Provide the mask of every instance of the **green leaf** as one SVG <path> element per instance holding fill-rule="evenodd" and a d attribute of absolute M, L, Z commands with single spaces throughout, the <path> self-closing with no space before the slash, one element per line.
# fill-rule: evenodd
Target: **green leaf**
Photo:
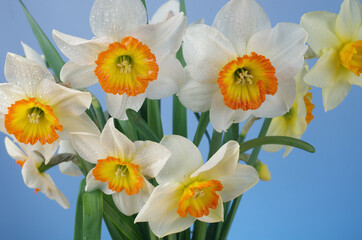
<path fill-rule="evenodd" d="M 152 130 L 145 121 L 141 117 L 138 113 L 131 109 L 127 109 L 126 112 L 127 115 L 129 119 L 132 124 L 137 130 L 139 135 L 144 137 L 145 139 L 153 141 L 158 142 L 161 140 Z"/>
<path fill-rule="evenodd" d="M 101 239 L 101 231 L 103 211 L 103 193 L 99 190 L 95 190 L 95 191 L 83 193 L 83 239 L 97 240 Z"/>
<path fill-rule="evenodd" d="M 147 119 L 149 127 L 150 127 L 157 136 L 161 139 L 163 136 L 163 131 L 161 119 L 160 102 L 160 100 L 155 100 L 147 99 L 147 111 L 148 115 Z"/>
<path fill-rule="evenodd" d="M 208 158 L 209 159 L 215 154 L 220 147 L 221 145 L 222 136 L 223 136 L 222 132 L 220 133 L 215 130 L 214 129 L 210 145 L 210 148 Z"/>
<path fill-rule="evenodd" d="M 187 137 L 187 113 L 186 109 L 181 103 L 176 95 L 174 95 L 173 98 L 173 134 L 178 135 L 185 137 Z"/>
<path fill-rule="evenodd" d="M 84 179 L 82 179 L 82 181 L 80 183 L 77 200 L 76 207 L 75 215 L 74 234 L 74 240 L 83 240 L 83 202 L 82 200 L 84 191 L 85 191 L 86 180 Z"/>
<path fill-rule="evenodd" d="M 182 13 L 183 11 L 186 17 L 186 13 L 185 0 L 180 0 L 180 10 Z"/>
<path fill-rule="evenodd" d="M 240 147 L 240 154 L 241 154 L 257 146 L 260 146 L 270 144 L 275 144 L 289 146 L 298 148 L 302 150 L 304 150 L 311 153 L 315 153 L 315 148 L 310 144 L 302 140 L 290 137 L 282 136 L 263 136 L 265 137 L 261 137 L 247 141 L 241 144 Z"/>
<path fill-rule="evenodd" d="M 223 140 L 223 144 L 224 144 L 229 141 L 232 140 L 233 140 L 237 141 L 239 137 L 239 124 L 237 123 L 233 123 L 235 124 L 232 124 L 230 128 L 225 132 Z"/>
<path fill-rule="evenodd" d="M 36 37 L 41 48 L 43 53 L 44 53 L 46 60 L 50 67 L 53 71 L 56 77 L 60 80 L 60 71 L 62 67 L 64 64 L 64 62 L 55 48 L 49 40 L 38 24 L 35 20 L 31 15 L 22 1 L 23 0 L 19 0 L 19 1 L 22 6 L 33 32 Z"/>
<path fill-rule="evenodd" d="M 202 138 L 206 131 L 208 125 L 210 121 L 209 116 L 209 111 L 201 113 L 201 114 L 195 135 L 194 136 L 193 143 L 197 146 L 199 145 L 202 139 Z"/>
<path fill-rule="evenodd" d="M 103 217 L 103 218 L 108 230 L 110 235 L 111 235 L 112 239 L 121 240 L 127 240 L 120 232 L 117 228 L 105 214 Z"/>
<path fill-rule="evenodd" d="M 137 140 L 138 140 L 137 132 L 136 131 L 133 127 L 130 121 L 128 120 L 125 121 L 121 120 L 115 119 L 115 125 L 117 129 L 118 129 L 117 123 L 121 129 L 118 130 L 121 130 L 122 130 L 125 135 L 133 142 Z"/>
<path fill-rule="evenodd" d="M 96 97 L 92 94 L 91 93 L 92 97 L 92 104 L 91 102 L 94 112 L 95 116 L 99 125 L 100 130 L 102 131 L 106 123 L 106 121 L 101 104 L 100 103 Z"/>

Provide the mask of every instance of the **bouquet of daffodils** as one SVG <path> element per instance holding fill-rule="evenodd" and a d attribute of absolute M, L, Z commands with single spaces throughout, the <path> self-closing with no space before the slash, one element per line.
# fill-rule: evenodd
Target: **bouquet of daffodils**
<path fill-rule="evenodd" d="M 187 25 L 185 1 L 169 0 L 149 21 L 145 0 L 95 0 L 90 15 L 90 27 L 95 37 L 89 40 L 54 30 L 52 34 L 57 47 L 69 59 L 65 62 L 21 1 L 26 15 L 45 57 L 40 55 L 24 43 L 25 57 L 12 53 L 7 54 L 4 73 L 7 83 L 0 83 L 0 131 L 6 134 L 5 145 L 9 155 L 20 165 L 24 181 L 28 187 L 41 192 L 64 208 L 69 208 L 68 200 L 56 186 L 47 171 L 58 164 L 62 173 L 74 176 L 85 175 L 79 187 L 75 221 L 74 239 L 100 239 L 103 220 L 113 239 L 151 240 L 162 238 L 171 240 L 226 239 L 242 195 L 261 180 L 270 181 L 270 173 L 266 165 L 257 158 L 260 150 L 273 152 L 285 147 L 284 157 L 295 147 L 313 153 L 314 147 L 300 139 L 313 118 L 313 105 L 310 85 L 322 88 L 325 111 L 338 107 L 354 84 L 362 86 L 362 47 L 361 6 L 358 0 L 344 0 L 339 15 L 327 12 L 313 12 L 303 15 L 300 25 L 292 23 L 280 23 L 272 28 L 269 19 L 256 0 L 231 0 L 222 7 L 215 17 L 212 27 L 200 21 Z M 161 99 L 173 96 L 173 114 L 166 118 L 173 123 L 173 135 L 164 135 L 160 111 Z M 186 108 L 193 111 L 198 120 L 197 130 L 191 140 L 187 138 Z M 105 94 L 106 110 L 87 88 L 99 83 Z M 244 141 L 252 125 L 259 119 L 264 119 L 258 138 Z M 204 136 L 209 144 L 208 157 L 204 160 L 198 147 Z M 304 59 L 319 58 L 311 70 Z M 214 130 L 211 135 L 207 129 L 210 124 Z"/>

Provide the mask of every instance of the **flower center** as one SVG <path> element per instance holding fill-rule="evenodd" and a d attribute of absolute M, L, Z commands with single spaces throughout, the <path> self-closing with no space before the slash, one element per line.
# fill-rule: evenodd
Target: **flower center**
<path fill-rule="evenodd" d="M 53 111 L 51 107 L 38 102 L 36 98 L 29 98 L 28 100 L 24 99 L 17 101 L 8 108 L 8 112 L 5 116 L 5 120 L 4 123 L 8 133 L 14 135 L 18 141 L 27 144 L 29 143 L 33 145 L 38 141 L 42 144 L 49 143 L 49 144 L 53 142 L 59 138 L 56 130 L 61 131 L 63 129 Z"/>
<path fill-rule="evenodd" d="M 95 62 L 97 66 L 94 72 L 98 79 L 101 86 L 106 93 L 119 94 L 121 95 L 125 93 L 129 96 L 135 96 L 145 92 L 149 82 L 157 79 L 159 69 L 157 64 L 155 55 L 150 50 L 147 45 L 134 38 L 129 36 L 122 39 L 122 42 L 115 42 L 109 45 L 107 50 L 100 53 L 97 60 Z"/>
<path fill-rule="evenodd" d="M 342 65 L 349 70 L 353 72 L 356 76 L 360 76 L 362 72 L 362 40 L 352 42 L 345 44 L 342 48 L 339 53 L 340 60 Z"/>
<path fill-rule="evenodd" d="M 229 62 L 223 68 L 219 73 L 217 82 L 224 98 L 225 105 L 235 110 L 241 109 L 245 111 L 250 109 L 254 110 L 260 107 L 265 100 L 266 94 L 274 95 L 278 88 L 277 78 L 275 76 L 275 69 L 272 65 L 269 59 L 252 51 L 251 55 L 245 55 Z"/>
<path fill-rule="evenodd" d="M 209 215 L 209 208 L 216 209 L 219 201 L 219 196 L 215 191 L 222 191 L 223 187 L 220 181 L 216 180 L 209 180 L 211 181 L 194 182 L 185 187 L 183 194 L 179 202 L 177 212 L 183 218 L 187 216 L 187 213 L 192 216 L 197 218 Z"/>
<path fill-rule="evenodd" d="M 125 190 L 126 194 L 130 195 L 137 194 L 142 187 L 143 183 L 143 179 L 139 172 L 139 166 L 122 160 L 118 158 L 110 157 L 105 158 L 107 159 L 100 159 L 94 169 L 92 173 L 96 180 L 104 182 L 108 182 L 108 188 L 114 191 L 119 192 Z"/>

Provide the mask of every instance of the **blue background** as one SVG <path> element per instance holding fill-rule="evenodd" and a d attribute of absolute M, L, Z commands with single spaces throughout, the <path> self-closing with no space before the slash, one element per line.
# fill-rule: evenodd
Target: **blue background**
<path fill-rule="evenodd" d="M 313 154 L 294 149 L 287 158 L 282 159 L 282 152 L 272 153 L 261 152 L 260 159 L 268 165 L 272 175 L 271 182 L 260 182 L 244 195 L 228 239 L 362 239 L 362 172 L 361 145 L 362 90 L 354 85 L 351 91 L 342 104 L 334 110 L 325 113 L 322 106 L 321 90 L 313 87 L 313 101 L 316 107 L 313 113 L 314 117 L 302 139 L 316 146 L 317 152 Z M 76 198 L 81 177 L 71 177 L 60 174 L 57 168 L 51 169 L 50 173 L 58 187 L 67 197 L 71 206 L 68 210 L 62 209 L 57 203 L 46 198 L 42 193 L 34 194 L 34 190 L 28 189 L 23 182 L 19 166 L 7 155 L 3 142 L 5 135 L 0 133 L 0 159 L 1 163 L 0 174 L 1 193 L 0 204 L 0 230 L 2 239 L 72 239 Z M 89 27 L 88 17 L 93 2 L 86 0 L 63 0 L 59 1 L 49 0 L 23 0 L 47 35 L 51 36 L 52 28 L 68 34 L 89 39 L 93 36 Z M 40 52 L 39 47 L 19 3 L 14 0 L 0 0 L 0 66 L 4 65 L 6 52 L 24 54 L 19 41 L 23 41 Z M 338 13 L 342 0 L 259 0 L 260 5 L 264 8 L 274 26 L 278 22 L 292 22 L 299 23 L 300 17 L 306 12 L 322 10 Z M 203 17 L 207 24 L 211 24 L 216 13 L 228 1 L 224 0 L 186 0 L 189 23 Z M 162 101 L 162 115 L 165 133 L 171 134 L 171 115 L 170 98 Z M 150 16 L 165 1 L 157 0 L 147 0 Z M 189 138 L 192 139 L 196 126 L 194 115 L 189 111 Z M 248 138 L 255 137 L 260 129 L 261 121 L 252 128 Z M 204 139 L 200 148 L 204 156 L 208 150 Z M 98 88 L 91 88 L 103 102 L 104 98 Z M 103 228 L 102 239 L 110 239 L 107 230 Z M 5 82 L 3 75 L 3 68 L 0 68 L 0 82 Z"/>

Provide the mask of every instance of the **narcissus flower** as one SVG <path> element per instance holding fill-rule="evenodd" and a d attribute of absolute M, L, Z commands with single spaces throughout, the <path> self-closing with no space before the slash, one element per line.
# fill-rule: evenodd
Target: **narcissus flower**
<path fill-rule="evenodd" d="M 127 215 L 132 215 L 138 212 L 147 200 L 154 188 L 146 178 L 154 178 L 164 166 L 171 154 L 165 147 L 157 143 L 148 141 L 137 141 L 134 143 L 114 127 L 114 119 L 110 117 L 101 135 L 81 133 L 71 136 L 72 142 L 76 150 L 82 158 L 97 165 L 87 174 L 85 191 L 91 191 L 94 189 L 100 189 L 106 194 L 112 194 L 114 202 L 120 211 Z"/>
<path fill-rule="evenodd" d="M 45 160 L 46 156 L 53 155 L 55 152 L 49 152 L 50 149 L 40 144 L 34 145 L 26 145 L 19 142 L 19 146 L 23 149 L 21 149 L 12 141 L 7 137 L 5 139 L 5 146 L 8 153 L 22 168 L 22 174 L 25 185 L 30 188 L 35 189 L 35 193 L 39 192 L 39 191 L 43 193 L 50 199 L 56 200 L 58 204 L 65 208 L 69 208 L 69 204 L 68 201 L 61 191 L 57 188 L 50 175 L 44 172 L 40 172 L 38 168 Z"/>
<path fill-rule="evenodd" d="M 297 92 L 296 96 L 295 101 L 292 107 L 287 113 L 282 116 L 273 119 L 267 133 L 268 136 L 287 136 L 296 138 L 300 138 L 305 131 L 307 126 L 314 117 L 312 113 L 314 106 L 312 102 L 312 94 L 313 93 L 309 92 L 310 88 L 308 84 L 304 83 L 303 79 L 306 73 L 308 68 L 306 63 L 304 67 L 295 77 L 297 84 Z M 263 150 L 271 152 L 278 151 L 283 147 L 280 145 L 264 145 Z M 290 152 L 293 148 L 289 146 L 285 146 L 285 152 L 283 156 L 286 157 Z"/>
<path fill-rule="evenodd" d="M 358 0 L 346 0 L 342 3 L 339 15 L 325 11 L 311 12 L 303 15 L 300 25 L 308 31 L 308 43 L 315 53 L 320 57 L 314 66 L 306 75 L 304 79 L 310 85 L 322 88 L 323 100 L 323 104 L 326 111 L 333 109 L 341 103 L 347 95 L 353 83 L 362 87 L 362 76 L 359 75 L 362 73 L 362 27 L 361 22 L 362 16 L 361 5 Z"/>
<path fill-rule="evenodd" d="M 170 234 L 182 231 L 191 226 L 196 219 L 209 223 L 223 221 L 223 202 L 229 201 L 239 196 L 257 183 L 259 178 L 257 171 L 251 166 L 238 164 L 239 152 L 239 145 L 236 141 L 231 141 L 222 146 L 204 165 L 200 152 L 194 144 L 185 138 L 176 136 L 165 136 L 160 143 L 170 150 L 172 154 L 170 159 L 162 170 L 157 176 L 156 179 L 159 184 L 154 190 L 150 197 L 135 219 L 135 222 L 143 222 L 148 221 L 152 231 L 156 236 L 161 237 Z"/>
<path fill-rule="evenodd" d="M 270 22 L 263 9 L 253 0 L 232 0 L 225 5 L 216 16 L 212 27 L 201 24 L 190 26 L 185 33 L 183 48 L 183 54 L 187 65 L 186 69 L 189 75 L 189 81 L 184 84 L 178 94 L 181 101 L 186 107 L 196 112 L 202 112 L 210 110 L 210 120 L 215 130 L 220 132 L 227 129 L 234 122 L 241 122 L 251 115 L 258 117 L 276 117 L 282 115 L 288 111 L 294 102 L 296 84 L 293 78 L 303 66 L 303 56 L 307 49 L 306 43 L 307 33 L 299 25 L 288 23 L 279 23 L 272 29 Z"/>
<path fill-rule="evenodd" d="M 124 111 L 129 108 L 138 111 L 146 98 L 157 99 L 170 96 L 178 91 L 179 83 L 184 80 L 184 72 L 180 62 L 176 59 L 175 55 L 181 44 L 182 36 L 186 26 L 186 18 L 180 13 L 161 23 L 147 25 L 147 15 L 144 6 L 140 0 L 112 0 L 108 1 L 96 0 L 90 14 L 90 24 L 95 37 L 91 40 L 86 40 L 61 33 L 57 31 L 52 31 L 55 41 L 60 49 L 70 60 L 63 68 L 61 72 L 61 80 L 70 83 L 72 88 L 84 88 L 99 83 L 105 92 L 108 111 L 113 117 L 124 120 L 128 118 Z"/>
<path fill-rule="evenodd" d="M 153 16 L 152 17 L 150 21 L 151 24 L 159 23 L 167 20 L 173 16 L 174 16 L 180 12 L 180 2 L 177 0 L 170 0 L 165 3 L 159 8 L 157 10 Z"/>
<path fill-rule="evenodd" d="M 91 131 L 97 128 L 85 113 L 91 102 L 91 97 L 90 93 L 82 92 L 64 87 L 55 83 L 54 77 L 47 69 L 33 61 L 11 53 L 8 53 L 5 64 L 5 76 L 8 82 L 0 85 L 0 131 L 12 135 L 21 143 L 33 145 L 37 143 L 45 144 L 54 151 L 57 149 L 60 138 L 66 138 L 68 133 L 75 130 L 80 132 L 84 130 Z"/>

